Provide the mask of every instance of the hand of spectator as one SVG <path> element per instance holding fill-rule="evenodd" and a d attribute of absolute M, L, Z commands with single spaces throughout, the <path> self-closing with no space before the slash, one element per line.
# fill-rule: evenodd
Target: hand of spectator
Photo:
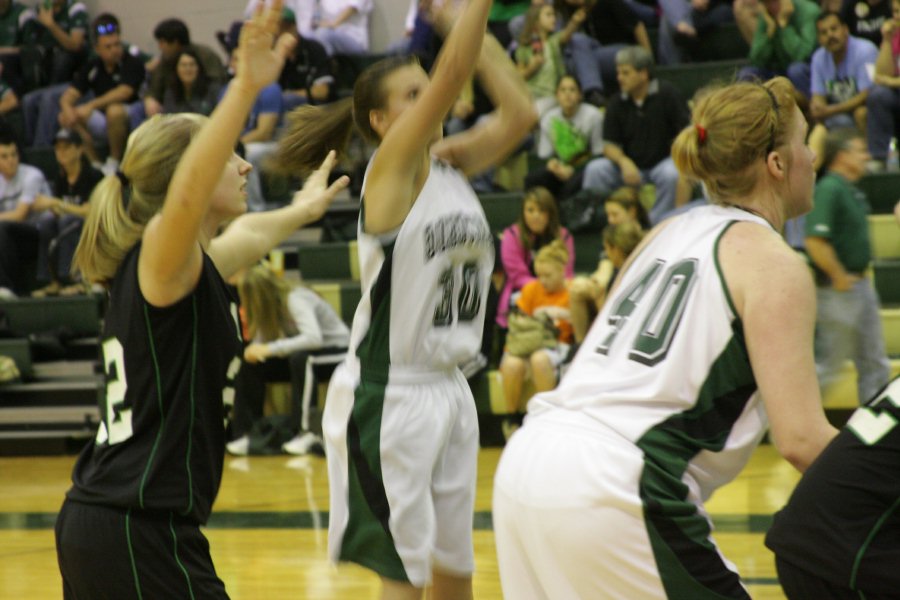
<path fill-rule="evenodd" d="M 51 211 L 57 216 L 61 216 L 67 214 L 66 205 L 63 201 L 58 199 L 54 199 L 54 201 L 50 208 Z"/>
<path fill-rule="evenodd" d="M 709 0 L 691 0 L 691 7 L 695 10 L 700 11 L 704 11 L 708 9 L 709 5 Z"/>
<path fill-rule="evenodd" d="M 51 197 L 42 194 L 38 194 L 34 199 L 32 206 L 32 210 L 37 212 L 41 211 L 52 210 L 53 208 L 55 199 Z"/>
<path fill-rule="evenodd" d="M 681 21 L 676 24 L 676 31 L 681 34 L 685 35 L 689 37 L 696 37 L 697 33 L 696 29 L 688 23 L 683 21 Z"/>
<path fill-rule="evenodd" d="M 58 116 L 58 120 L 61 126 L 62 127 L 68 129 L 73 127 L 77 122 L 77 115 L 73 107 L 68 105 L 62 105 Z"/>
<path fill-rule="evenodd" d="M 574 12 L 571 17 L 571 21 L 575 24 L 579 26 L 585 22 L 587 18 L 587 10 L 584 8 L 580 8 Z"/>
<path fill-rule="evenodd" d="M 894 88 L 900 87 L 900 77 L 889 76 L 885 75 L 876 74 L 873 79 L 873 81 L 875 84 L 887 87 Z"/>
<path fill-rule="evenodd" d="M 855 283 L 862 279 L 858 276 L 846 272 L 841 275 L 832 279 L 832 286 L 835 291 L 845 292 L 851 290 Z"/>
<path fill-rule="evenodd" d="M 780 5 L 780 10 L 778 16 L 778 24 L 782 28 L 787 26 L 795 10 L 793 0 L 781 0 Z"/>
<path fill-rule="evenodd" d="M 775 34 L 777 30 L 778 26 L 774 19 L 765 8 L 761 6 L 758 14 L 762 17 L 766 24 L 766 34 L 768 38 L 772 38 Z"/>
<path fill-rule="evenodd" d="M 292 205 L 305 207 L 312 221 L 317 220 L 322 217 L 337 194 L 349 185 L 349 179 L 346 175 L 341 177 L 329 186 L 328 179 L 331 171 L 337 162 L 336 153 L 332 149 L 319 168 L 312 173 L 306 180 L 302 189 L 295 193 L 292 200 Z"/>
<path fill-rule="evenodd" d="M 259 343 L 251 343 L 245 348 L 244 355 L 244 359 L 249 363 L 255 363 L 264 362 L 271 354 L 267 345 Z"/>
<path fill-rule="evenodd" d="M 87 121 L 93 111 L 93 109 L 87 104 L 82 104 L 74 107 L 74 112 L 78 120 L 85 122 Z"/>
<path fill-rule="evenodd" d="M 540 317 L 541 315 L 545 315 L 555 322 L 561 320 L 567 320 L 569 317 L 569 310 L 563 307 L 555 306 L 542 306 L 535 309 L 534 314 L 535 317 Z"/>
<path fill-rule="evenodd" d="M 280 75 L 286 58 L 296 44 L 296 37 L 287 32 L 279 36 L 273 48 L 273 42 L 279 30 L 282 6 L 281 0 L 276 0 L 264 11 L 261 4 L 258 6 L 253 17 L 244 24 L 241 29 L 238 46 L 235 51 L 238 59 L 237 63 L 235 81 L 257 91 L 276 81 Z"/>
<path fill-rule="evenodd" d="M 626 185 L 633 186 L 639 186 L 642 182 L 640 170 L 637 167 L 630 159 L 626 159 L 620 167 L 623 181 Z"/>
<path fill-rule="evenodd" d="M 552 167 L 548 162 L 548 169 L 561 181 L 568 181 L 574 173 L 574 169 L 573 167 L 555 159 L 552 159 L 553 163 Z"/>
<path fill-rule="evenodd" d="M 828 107 L 822 99 L 818 97 L 814 97 L 810 102 L 810 114 L 814 119 L 821 120 L 830 116 Z"/>
<path fill-rule="evenodd" d="M 145 113 L 148 118 L 157 114 L 161 114 L 163 110 L 161 103 L 154 98 L 147 96 L 144 100 Z"/>
<path fill-rule="evenodd" d="M 893 19 L 886 19 L 881 27 L 882 40 L 887 40 L 896 29 L 897 25 Z"/>
<path fill-rule="evenodd" d="M 52 7 L 46 7 L 42 2 L 38 9 L 37 21 L 46 27 L 52 26 L 55 22 L 53 11 Z"/>

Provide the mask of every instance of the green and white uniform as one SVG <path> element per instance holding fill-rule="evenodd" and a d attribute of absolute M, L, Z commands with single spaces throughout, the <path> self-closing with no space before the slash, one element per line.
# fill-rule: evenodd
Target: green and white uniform
<path fill-rule="evenodd" d="M 323 421 L 331 490 L 329 543 L 332 559 L 356 562 L 388 578 L 424 586 L 430 579 L 432 564 L 447 572 L 466 575 L 473 571 L 472 524 L 478 439 L 477 417 L 471 392 L 457 366 L 480 351 L 487 289 L 493 264 L 493 241 L 480 203 L 462 173 L 434 159 L 428 177 L 402 226 L 393 233 L 375 237 L 360 230 L 358 244 L 363 295 L 354 317 L 347 361 L 332 376 Z"/>
<path fill-rule="evenodd" d="M 558 389 L 532 398 L 526 423 L 506 447 L 495 477 L 494 522 L 502 583 L 506 597 L 521 599 L 540 598 L 644 598 L 749 598 L 732 566 L 722 557 L 710 536 L 712 524 L 702 505 L 715 489 L 736 477 L 765 432 L 767 420 L 749 362 L 741 322 L 733 306 L 717 260 L 717 244 L 730 225 L 738 221 L 751 221 L 769 227 L 764 220 L 739 209 L 710 206 L 695 209 L 671 221 L 635 258 L 597 319 Z"/>

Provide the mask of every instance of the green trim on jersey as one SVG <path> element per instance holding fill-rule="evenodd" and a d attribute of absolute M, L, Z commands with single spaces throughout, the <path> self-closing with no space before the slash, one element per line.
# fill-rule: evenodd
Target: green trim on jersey
<path fill-rule="evenodd" d="M 161 373 L 153 336 L 152 326 L 150 321 L 148 305 L 144 303 L 144 314 L 148 337 L 148 342 L 154 370 L 157 393 L 157 399 L 160 416 L 160 426 L 144 471 L 139 488 L 139 504 L 141 509 L 146 508 L 144 502 L 144 490 L 149 472 L 163 435 L 165 424 L 165 414 L 162 397 L 162 388 Z"/>
<path fill-rule="evenodd" d="M 189 573 L 179 558 L 177 549 L 178 543 L 177 536 L 173 524 L 173 519 L 174 515 L 170 511 L 169 528 L 173 538 L 173 556 L 176 563 L 183 574 L 186 580 L 189 595 L 191 600 L 195 600 Z"/>
<path fill-rule="evenodd" d="M 187 448 L 185 460 L 185 464 L 188 483 L 188 503 L 186 509 L 180 514 L 183 516 L 189 515 L 193 508 L 193 476 L 191 466 L 191 458 L 196 407 L 195 393 L 197 369 L 198 327 L 197 302 L 196 294 L 192 294 L 192 348 L 191 353 L 190 398 L 190 413 Z"/>
<path fill-rule="evenodd" d="M 138 600 L 142 600 L 142 596 L 141 589 L 136 562 L 134 550 L 132 543 L 130 526 L 131 508 L 129 508 L 126 513 L 125 519 L 126 539 L 134 581 L 136 594 L 137 594 Z"/>
<path fill-rule="evenodd" d="M 712 365 L 692 408 L 672 416 L 648 430 L 636 443 L 644 454 L 644 466 L 639 485 L 645 520 L 662 582 L 669 597 L 694 599 L 749 598 L 737 574 L 728 569 L 709 537 L 711 532 L 708 521 L 688 498 L 689 489 L 682 478 L 691 460 L 701 451 L 721 451 L 725 446 L 734 425 L 757 388 L 747 354 L 740 319 L 732 321 L 732 337 Z"/>
<path fill-rule="evenodd" d="M 342 538 L 340 558 L 362 565 L 389 579 L 408 582 L 409 578 L 396 549 L 389 525 L 390 509 L 384 485 L 380 456 L 380 436 L 385 394 L 390 364 L 390 329 L 392 258 L 394 246 L 393 242 L 383 245 L 384 258 L 381 269 L 369 293 L 371 315 L 369 327 L 357 349 L 360 365 L 360 382 L 354 392 L 354 403 L 347 428 L 348 459 L 348 491 L 349 519 Z"/>
<path fill-rule="evenodd" d="M 724 275 L 719 259 L 719 245 L 724 234 L 729 230 L 731 226 L 741 221 L 734 220 L 726 224 L 715 240 L 713 248 L 713 256 L 715 267 L 719 277 L 724 295 L 729 307 L 734 315 L 737 316 L 737 312 Z"/>

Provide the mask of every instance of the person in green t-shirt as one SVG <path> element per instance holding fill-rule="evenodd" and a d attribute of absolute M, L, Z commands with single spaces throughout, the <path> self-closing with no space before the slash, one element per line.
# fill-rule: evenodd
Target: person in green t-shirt
<path fill-rule="evenodd" d="M 851 358 L 856 365 L 858 397 L 861 402 L 871 397 L 888 382 L 890 374 L 881 325 L 878 296 L 865 273 L 872 259 L 868 228 L 869 206 L 864 194 L 854 184 L 865 173 L 865 166 L 870 157 L 861 134 L 854 129 L 840 129 L 829 133 L 826 138 L 824 163 L 829 172 L 816 185 L 813 210 L 805 217 L 806 249 L 817 275 L 817 311 L 815 351 L 820 386 L 824 389 L 840 377 L 844 361 Z"/>
<path fill-rule="evenodd" d="M 70 81 L 75 72 L 87 59 L 87 34 L 90 20 L 85 3 L 69 0 L 40 0 L 36 18 L 30 21 L 26 35 L 27 40 L 40 50 L 41 64 L 45 78 L 39 81 L 40 85 L 64 83 Z"/>

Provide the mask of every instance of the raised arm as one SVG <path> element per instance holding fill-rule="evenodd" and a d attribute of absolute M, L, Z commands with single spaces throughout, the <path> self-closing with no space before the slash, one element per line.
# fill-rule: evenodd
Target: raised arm
<path fill-rule="evenodd" d="M 423 157 L 427 160 L 427 151 L 433 140 L 431 133 L 439 128 L 472 73 L 482 45 L 491 0 L 469 0 L 463 12 L 450 32 L 438 56 L 431 79 L 422 89 L 410 89 L 409 94 L 416 94 L 414 101 L 391 125 L 381 141 L 378 152 L 372 162 L 363 195 L 365 204 L 365 227 L 368 232 L 376 234 L 391 231 L 402 223 L 409 211 L 416 194 L 417 180 L 423 169 Z"/>
<path fill-rule="evenodd" d="M 499 43 L 490 35 L 485 35 L 476 71 L 481 86 L 495 107 L 493 112 L 474 127 L 460 134 L 448 137 L 433 146 L 432 153 L 456 166 L 468 175 L 476 174 L 500 162 L 514 150 L 535 126 L 538 117 L 524 81 Z"/>
<path fill-rule="evenodd" d="M 755 224 L 739 223 L 732 226 L 723 237 L 719 247 L 719 259 L 737 311 L 741 318 L 750 360 L 760 393 L 768 413 L 774 443 L 780 454 L 801 472 L 808 467 L 837 432 L 825 418 L 815 371 L 813 352 L 814 325 L 816 309 L 813 282 L 807 266 L 775 233 Z"/>
<path fill-rule="evenodd" d="M 242 27 L 238 52 L 240 56 L 236 77 L 209 120 L 197 134 L 180 160 L 170 183 L 162 210 L 148 224 L 143 235 L 143 246 L 139 261 L 139 281 L 145 297 L 153 304 L 167 306 L 181 299 L 193 290 L 202 270 L 202 256 L 200 244 L 208 242 L 208 233 L 203 230 L 213 193 L 227 163 L 234 154 L 233 149 L 255 98 L 262 89 L 278 77 L 286 55 L 294 41 L 291 35 L 283 35 L 273 50 L 272 45 L 280 17 L 281 0 L 275 0 L 265 13 L 259 12 Z"/>

